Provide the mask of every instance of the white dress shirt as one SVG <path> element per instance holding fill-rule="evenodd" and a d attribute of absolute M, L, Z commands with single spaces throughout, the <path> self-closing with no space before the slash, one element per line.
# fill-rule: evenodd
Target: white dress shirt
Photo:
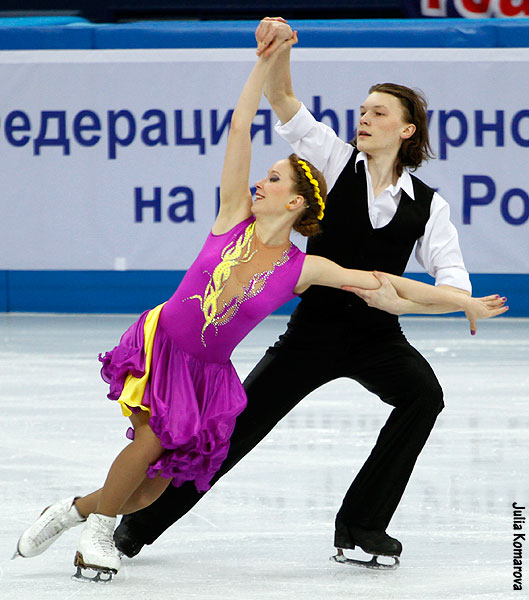
<path fill-rule="evenodd" d="M 469 276 L 464 264 L 458 240 L 458 234 L 450 219 L 450 206 L 436 191 L 432 199 L 429 218 L 426 224 L 424 235 L 416 242 L 415 255 L 418 262 L 435 280 L 436 285 L 448 285 L 471 292 L 471 286 Z M 332 128 L 316 120 L 303 104 L 293 118 L 285 124 L 277 123 L 275 127 L 276 132 L 291 145 L 294 152 L 309 161 L 323 173 L 330 191 L 352 155 L 354 147 L 339 138 Z M 367 184 L 369 217 L 373 228 L 380 228 L 388 224 L 395 214 L 399 204 L 402 190 L 414 201 L 414 192 L 412 180 L 408 171 L 405 169 L 395 185 L 390 185 L 376 197 L 369 172 L 367 155 L 360 151 L 355 162 L 364 161 Z"/>

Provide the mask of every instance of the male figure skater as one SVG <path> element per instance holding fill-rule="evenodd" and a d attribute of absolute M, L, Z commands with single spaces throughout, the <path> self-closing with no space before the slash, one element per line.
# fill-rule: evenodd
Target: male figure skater
<path fill-rule="evenodd" d="M 401 556 L 402 544 L 385 532 L 402 496 L 417 459 L 444 404 L 442 390 L 428 362 L 405 340 L 396 315 L 408 313 L 447 313 L 446 307 L 414 304 L 399 298 L 382 276 L 383 287 L 374 292 L 354 294 L 317 286 L 305 292 L 283 335 L 266 353 L 244 382 L 249 402 L 245 411 L 238 417 L 228 456 L 213 481 L 217 481 L 248 452 L 304 397 L 325 383 L 342 376 L 354 379 L 393 408 L 371 453 L 348 490 L 336 517 L 334 543 L 338 550 L 358 547 L 373 555 Z M 321 234 L 309 242 L 307 252 L 322 255 L 350 268 L 367 269 L 402 274 L 414 247 L 418 259 L 439 285 L 449 286 L 467 294 L 471 289 L 454 226 L 449 220 L 449 206 L 437 193 L 408 172 L 430 157 L 425 102 L 411 89 L 395 85 L 374 86 L 362 105 L 355 145 L 342 142 L 329 127 L 316 121 L 292 92 L 288 50 L 278 59 L 267 81 L 266 95 L 281 122 L 275 129 L 300 154 L 324 172 L 330 190 Z M 117 547 L 130 557 L 136 554 L 194 506 L 202 496 L 190 482 L 178 489 L 170 485 L 162 497 L 148 508 L 125 517 L 115 534 Z M 276 44 L 295 35 L 283 19 L 264 19 L 257 29 L 258 53 L 269 51 Z"/>

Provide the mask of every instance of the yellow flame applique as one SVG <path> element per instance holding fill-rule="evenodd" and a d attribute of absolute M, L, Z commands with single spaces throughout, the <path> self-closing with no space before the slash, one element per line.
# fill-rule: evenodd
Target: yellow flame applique
<path fill-rule="evenodd" d="M 229 243 L 221 252 L 221 262 L 216 266 L 204 292 L 204 296 L 194 295 L 184 300 L 198 299 L 200 303 L 200 307 L 204 315 L 205 322 L 201 334 L 202 343 L 205 347 L 204 333 L 209 326 L 213 325 L 217 333 L 219 325 L 225 324 L 233 318 L 244 301 L 255 296 L 263 289 L 267 279 L 273 272 L 276 266 L 280 266 L 288 260 L 288 249 L 284 252 L 281 260 L 274 263 L 272 269 L 255 275 L 251 280 L 247 287 L 243 286 L 243 295 L 235 296 L 223 309 L 220 315 L 218 309 L 218 301 L 234 267 L 242 262 L 249 262 L 257 251 L 250 248 L 255 228 L 255 221 L 245 228 L 244 232 L 235 240 Z"/>

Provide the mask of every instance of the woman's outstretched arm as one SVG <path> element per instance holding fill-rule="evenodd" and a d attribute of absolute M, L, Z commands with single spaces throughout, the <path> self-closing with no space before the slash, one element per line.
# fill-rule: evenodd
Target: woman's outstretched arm
<path fill-rule="evenodd" d="M 474 298 L 466 294 L 441 287 L 437 287 L 424 283 L 386 273 L 383 274 L 395 289 L 399 297 L 423 306 L 421 312 L 428 313 L 428 305 L 432 305 L 432 314 L 439 313 L 438 306 L 442 305 L 446 308 L 446 312 L 464 312 L 470 323 L 470 330 L 473 335 L 476 331 L 476 320 L 493 317 L 505 313 L 509 308 L 503 305 L 505 300 L 495 295 L 482 298 Z M 320 285 L 338 288 L 350 287 L 361 288 L 367 290 L 378 289 L 381 284 L 378 278 L 379 274 L 361 270 L 346 269 L 327 259 L 317 256 L 307 256 L 295 292 L 300 293 L 312 285 Z"/>
<path fill-rule="evenodd" d="M 395 315 L 416 314 L 443 314 L 453 312 L 453 307 L 447 305 L 442 303 L 434 303 L 422 304 L 399 296 L 388 278 L 382 273 L 374 273 L 381 284 L 379 288 L 374 290 L 368 290 L 351 286 L 342 286 L 344 290 L 354 293 L 366 302 L 368 306 L 380 309 Z M 439 289 L 445 289 L 471 296 L 471 293 L 452 286 L 440 285 Z"/>

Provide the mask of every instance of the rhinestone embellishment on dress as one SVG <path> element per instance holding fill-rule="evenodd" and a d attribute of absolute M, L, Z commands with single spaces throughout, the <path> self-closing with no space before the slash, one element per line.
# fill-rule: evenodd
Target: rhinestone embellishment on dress
<path fill-rule="evenodd" d="M 289 260 L 289 252 L 291 245 L 283 251 L 279 259 L 271 263 L 270 268 L 252 275 L 246 284 L 239 281 L 237 275 L 234 271 L 235 267 L 248 263 L 258 254 L 257 243 L 257 236 L 255 236 L 255 221 L 247 226 L 242 234 L 228 244 L 221 252 L 221 261 L 215 268 L 204 291 L 204 295 L 194 295 L 184 300 L 198 299 L 200 303 L 200 307 L 205 320 L 201 333 L 202 344 L 206 347 L 204 336 L 206 330 L 211 324 L 215 329 L 215 333 L 219 332 L 218 327 L 226 324 L 233 319 L 244 302 L 258 295 L 264 288 L 268 279 L 274 272 L 276 268 L 281 266 Z M 229 287 L 234 294 L 228 294 L 228 298 L 224 299 L 223 294 L 229 282 L 234 284 Z"/>

